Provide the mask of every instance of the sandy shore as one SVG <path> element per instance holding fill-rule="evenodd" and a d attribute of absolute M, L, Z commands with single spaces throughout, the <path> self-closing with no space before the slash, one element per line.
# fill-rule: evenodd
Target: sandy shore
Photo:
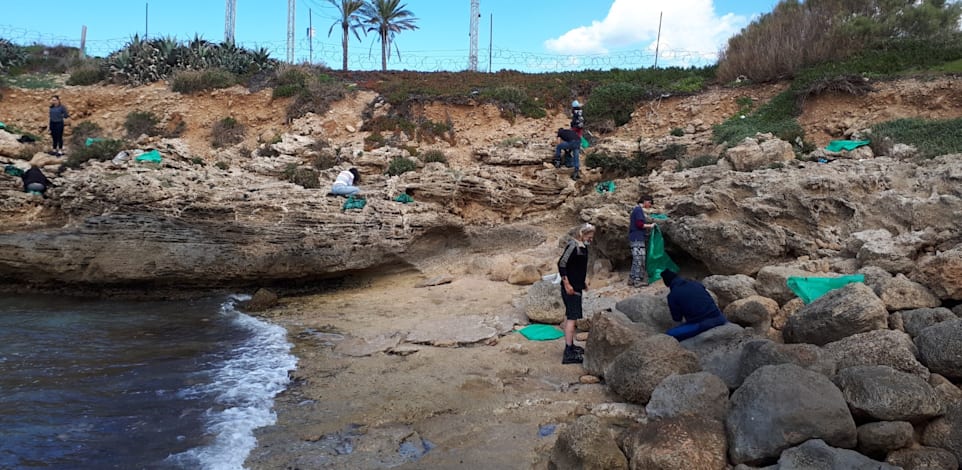
<path fill-rule="evenodd" d="M 452 283 L 422 288 L 413 287 L 426 276 L 419 272 L 359 280 L 349 287 L 331 293 L 284 299 L 281 306 L 268 313 L 268 319 L 287 328 L 300 361 L 290 389 L 276 399 L 277 425 L 258 430 L 258 445 L 246 463 L 250 469 L 376 468 L 545 468 L 558 432 L 578 415 L 600 404 L 619 401 L 603 384 L 581 384 L 582 366 L 561 364 L 563 340 L 531 342 L 515 331 L 476 344 L 439 346 L 403 343 L 387 351 L 354 358 L 342 353 L 344 342 L 365 339 L 374 349 L 409 331 L 429 329 L 432 322 L 448 321 L 452 318 L 505 317 L 515 312 L 510 300 L 528 289 L 469 275 L 455 275 Z M 592 295 L 631 295 L 607 290 Z"/>

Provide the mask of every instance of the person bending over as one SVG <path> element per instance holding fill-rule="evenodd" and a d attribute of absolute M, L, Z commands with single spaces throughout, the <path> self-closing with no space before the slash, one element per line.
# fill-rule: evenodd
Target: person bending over
<path fill-rule="evenodd" d="M 331 192 L 332 194 L 344 196 L 348 196 L 356 194 L 360 192 L 360 188 L 356 186 L 361 180 L 358 170 L 355 168 L 350 168 L 349 170 L 341 171 L 332 185 Z"/>
<path fill-rule="evenodd" d="M 668 297 L 668 303 L 672 319 L 683 324 L 670 329 L 665 333 L 681 341 L 693 337 L 703 332 L 726 323 L 726 319 L 706 288 L 700 282 L 684 278 L 670 270 L 665 270 L 661 274 L 663 280 L 670 290 Z"/>

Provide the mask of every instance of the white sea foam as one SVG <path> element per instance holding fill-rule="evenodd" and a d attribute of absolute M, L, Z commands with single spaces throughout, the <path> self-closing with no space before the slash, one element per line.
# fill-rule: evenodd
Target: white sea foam
<path fill-rule="evenodd" d="M 186 468 L 197 468 L 209 470 L 229 470 L 242 469 L 244 461 L 257 443 L 252 430 L 276 423 L 276 415 L 272 410 L 273 398 L 285 389 L 289 382 L 288 372 L 295 368 L 297 359 L 290 352 L 292 345 L 286 340 L 286 331 L 282 327 L 264 322 L 238 311 L 234 307 L 236 302 L 248 300 L 249 296 L 233 295 L 221 307 L 221 314 L 230 317 L 237 326 L 252 335 L 242 345 L 234 349 L 214 374 L 212 383 L 190 388 L 181 392 L 184 396 L 205 396 L 213 398 L 222 407 L 206 411 L 207 431 L 214 437 L 208 445 L 168 457 L 167 462 Z"/>

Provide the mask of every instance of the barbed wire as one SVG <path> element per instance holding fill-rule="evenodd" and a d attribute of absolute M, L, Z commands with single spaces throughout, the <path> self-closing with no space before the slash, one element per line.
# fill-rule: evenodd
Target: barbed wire
<path fill-rule="evenodd" d="M 652 51 L 644 49 L 618 51 L 607 54 L 579 55 L 575 54 L 548 54 L 500 48 L 479 51 L 478 71 L 514 70 L 531 73 L 542 73 L 588 70 L 633 69 L 655 66 L 656 58 Z M 388 63 L 388 70 L 443 71 L 458 71 L 467 70 L 469 49 L 405 51 L 402 47 L 398 55 L 393 48 Z M 338 69 L 342 62 L 341 44 L 316 39 L 300 38 L 295 45 L 295 62 L 321 64 Z M 0 25 L 0 37 L 22 46 L 36 45 L 80 47 L 80 39 L 41 33 L 13 26 Z M 717 60 L 717 53 L 711 52 L 663 49 L 658 54 L 657 63 L 662 66 L 702 67 L 714 64 Z M 373 42 L 366 45 L 353 45 L 349 47 L 348 62 L 350 70 L 381 70 L 380 43 Z M 93 57 L 104 57 L 125 47 L 131 41 L 129 37 L 92 40 L 86 40 L 85 53 Z M 264 49 L 274 58 L 286 57 L 287 43 L 286 39 L 274 41 L 238 41 L 236 45 L 251 49 Z M 166 35 L 151 35 L 153 39 Z"/>

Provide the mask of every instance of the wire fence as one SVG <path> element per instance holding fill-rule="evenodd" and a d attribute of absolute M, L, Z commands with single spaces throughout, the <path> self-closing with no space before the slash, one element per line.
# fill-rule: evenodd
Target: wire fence
<path fill-rule="evenodd" d="M 479 50 L 478 71 L 514 70 L 531 73 L 540 73 L 589 70 L 632 69 L 660 66 L 700 67 L 714 64 L 717 60 L 717 52 L 676 50 L 660 50 L 657 58 L 653 51 L 643 49 L 618 51 L 607 54 L 581 55 L 568 54 L 563 55 L 529 52 L 500 48 Z M 387 65 L 389 70 L 440 71 L 460 71 L 468 69 L 469 50 L 465 49 L 400 51 L 398 55 L 393 49 Z M 342 45 L 315 39 L 302 38 L 295 42 L 295 62 L 320 64 L 339 69 L 342 63 Z M 0 37 L 22 46 L 35 45 L 80 47 L 80 39 L 40 33 L 12 26 L 0 25 Z M 348 65 L 349 70 L 381 70 L 380 44 L 372 44 L 368 46 L 355 45 L 349 48 Z M 94 57 L 104 57 L 125 47 L 130 41 L 129 37 L 85 41 L 85 54 Z M 263 48 L 269 52 L 271 57 L 283 60 L 287 55 L 287 39 L 275 41 L 237 41 L 237 45 L 251 49 Z"/>

